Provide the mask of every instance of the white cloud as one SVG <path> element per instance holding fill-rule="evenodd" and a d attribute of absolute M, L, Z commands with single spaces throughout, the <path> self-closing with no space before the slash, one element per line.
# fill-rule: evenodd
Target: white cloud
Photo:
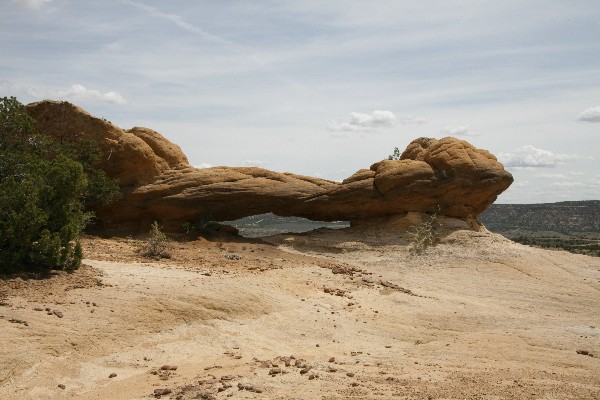
<path fill-rule="evenodd" d="M 577 188 L 589 186 L 585 183 L 580 181 L 556 181 L 558 182 L 553 182 L 552 181 L 551 186 L 562 188 Z"/>
<path fill-rule="evenodd" d="M 157 17 L 171 22 L 181 29 L 199 36 L 210 42 L 225 44 L 231 44 L 231 43 L 219 37 L 209 33 L 197 26 L 187 22 L 179 15 L 167 13 L 162 11 L 157 8 L 141 3 L 133 1 L 126 1 L 126 3 L 131 5 L 144 11 L 155 17 Z"/>
<path fill-rule="evenodd" d="M 194 165 L 193 167 L 198 169 L 211 168 L 214 166 L 208 163 L 202 163 L 198 165 Z"/>
<path fill-rule="evenodd" d="M 538 177 L 546 179 L 565 179 L 568 177 L 564 174 L 539 174 Z"/>
<path fill-rule="evenodd" d="M 9 92 L 12 91 L 15 86 L 11 81 L 7 80 L 0 80 L 0 88 Z"/>
<path fill-rule="evenodd" d="M 581 157 L 573 154 L 556 154 L 546 150 L 536 148 L 530 145 L 527 145 L 508 153 L 499 153 L 498 158 L 506 167 L 521 168 L 553 168 L 562 163 L 575 161 Z"/>
<path fill-rule="evenodd" d="M 13 0 L 13 3 L 17 4 L 17 5 L 28 9 L 37 10 L 41 9 L 44 5 L 51 2 L 53 0 Z"/>
<path fill-rule="evenodd" d="M 112 91 L 106 92 L 103 93 L 97 90 L 87 88 L 80 84 L 75 84 L 66 90 L 44 89 L 31 88 L 27 90 L 29 95 L 39 98 L 59 98 L 72 99 L 78 101 L 97 101 L 120 104 L 126 103 L 126 101 L 120 93 Z"/>
<path fill-rule="evenodd" d="M 466 125 L 464 126 L 448 127 L 445 127 L 442 133 L 445 135 L 458 136 L 478 136 L 480 132 L 476 132 L 472 130 L 470 126 Z"/>
<path fill-rule="evenodd" d="M 518 181 L 513 184 L 512 187 L 522 188 L 526 188 L 530 186 L 530 182 L 528 181 Z"/>
<path fill-rule="evenodd" d="M 381 128 L 388 128 L 394 125 L 396 121 L 395 115 L 390 111 L 375 110 L 371 114 L 367 114 L 354 112 L 350 114 L 350 120 L 346 122 L 332 121 L 327 128 L 332 131 L 368 131 Z"/>
<path fill-rule="evenodd" d="M 257 160 L 246 160 L 245 163 L 246 167 L 247 166 L 264 167 L 265 165 L 269 164 L 269 162 Z"/>
<path fill-rule="evenodd" d="M 429 121 L 425 118 L 421 117 L 417 117 L 410 115 L 406 115 L 408 116 L 403 116 L 398 119 L 401 124 L 424 124 L 428 122 Z"/>
<path fill-rule="evenodd" d="M 337 132 L 329 135 L 330 138 L 337 139 L 347 139 L 351 136 L 347 133 L 339 132 Z"/>
<path fill-rule="evenodd" d="M 588 109 L 584 111 L 579 115 L 578 119 L 579 121 L 595 123 L 600 123 L 600 106 L 596 106 Z"/>
<path fill-rule="evenodd" d="M 572 179 L 576 177 L 584 175 L 584 174 L 585 173 L 581 172 L 571 171 L 573 172 L 563 173 L 543 173 L 536 175 L 537 177 L 547 179 Z"/>
<path fill-rule="evenodd" d="M 569 179 L 571 180 L 562 180 L 556 181 L 551 183 L 551 186 L 563 188 L 577 188 L 594 189 L 596 190 L 600 188 L 600 179 L 587 179 L 575 180 Z"/>

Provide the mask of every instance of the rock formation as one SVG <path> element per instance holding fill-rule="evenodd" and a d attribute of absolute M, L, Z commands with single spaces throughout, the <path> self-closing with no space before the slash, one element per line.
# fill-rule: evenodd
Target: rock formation
<path fill-rule="evenodd" d="M 419 138 L 410 143 L 399 160 L 384 160 L 358 171 L 341 183 L 288 173 L 280 173 L 253 167 L 218 167 L 198 169 L 191 166 L 181 149 L 156 132 L 146 128 L 121 129 L 107 121 L 92 116 L 80 108 L 66 102 L 44 101 L 27 105 L 28 112 L 37 122 L 38 130 L 63 140 L 93 140 L 99 144 L 105 155 L 101 165 L 108 175 L 120 181 L 122 197 L 110 206 L 96 210 L 100 228 L 133 231 L 147 231 L 154 220 L 170 230 L 178 230 L 183 223 L 196 221 L 208 214 L 221 221 L 270 212 L 283 216 L 296 216 L 325 221 L 348 220 L 356 222 L 402 215 L 412 212 L 431 212 L 434 208 L 446 216 L 472 221 L 483 211 L 512 183 L 513 179 L 493 155 L 464 141 L 449 137 L 439 139 Z"/>

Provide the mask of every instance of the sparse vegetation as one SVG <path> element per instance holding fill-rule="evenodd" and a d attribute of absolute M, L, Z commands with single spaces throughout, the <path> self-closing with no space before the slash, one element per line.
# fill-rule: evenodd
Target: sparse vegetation
<path fill-rule="evenodd" d="M 491 231 L 502 233 L 509 233 L 513 236 L 520 236 L 521 232 L 536 233 L 544 233 L 544 236 L 551 236 L 547 233 L 554 233 L 572 236 L 586 236 L 590 234 L 600 235 L 600 200 L 592 200 L 588 201 L 571 201 L 542 204 L 492 204 L 490 208 L 477 217 Z"/>
<path fill-rule="evenodd" d="M 188 222 L 184 223 L 181 227 L 183 231 L 187 234 L 194 234 L 202 236 L 207 238 L 211 238 L 223 225 L 215 221 L 210 213 L 204 213 L 199 219 L 193 222 Z"/>
<path fill-rule="evenodd" d="M 543 204 L 494 204 L 478 217 L 488 229 L 501 234 L 519 243 L 543 248 L 556 249 L 562 249 L 574 253 L 600 257 L 600 201 L 594 200 L 592 201 L 572 201 Z"/>
<path fill-rule="evenodd" d="M 388 160 L 400 160 L 401 155 L 400 151 L 398 147 L 395 147 L 393 152 L 392 154 L 388 156 Z"/>
<path fill-rule="evenodd" d="M 150 257 L 159 258 L 168 258 L 170 254 L 166 251 L 171 247 L 170 241 L 166 235 L 160 230 L 160 226 L 156 220 L 151 226 L 148 239 L 145 244 L 145 254 Z"/>
<path fill-rule="evenodd" d="M 411 241 L 410 252 L 417 255 L 424 253 L 428 248 L 433 246 L 436 244 L 437 240 L 435 229 L 436 229 L 437 211 L 422 217 L 420 221 L 414 228 L 414 232 L 408 233 Z"/>
<path fill-rule="evenodd" d="M 77 238 L 94 214 L 85 211 L 85 204 L 95 202 L 106 204 L 118 194 L 118 185 L 94 166 L 101 153 L 90 143 L 81 143 L 77 145 L 59 143 L 51 137 L 35 131 L 35 121 L 28 115 L 24 106 L 13 97 L 0 99 L 0 273 L 8 273 L 54 269 L 74 270 L 80 265 L 83 254 Z"/>
<path fill-rule="evenodd" d="M 586 255 L 600 257 L 600 240 L 590 238 L 576 237 L 544 237 L 524 236 L 522 235 L 511 240 L 526 245 L 549 249 L 561 249 L 573 253 Z"/>

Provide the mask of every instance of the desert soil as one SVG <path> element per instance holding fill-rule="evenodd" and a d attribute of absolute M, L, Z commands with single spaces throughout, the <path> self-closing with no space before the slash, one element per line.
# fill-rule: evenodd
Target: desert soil
<path fill-rule="evenodd" d="M 139 253 L 140 239 L 85 237 L 86 264 L 74 274 L 56 273 L 48 277 L 16 277 L 0 280 L 0 398 L 15 399 L 198 399 L 600 399 L 600 259 L 521 246 L 495 234 L 460 231 L 445 234 L 440 244 L 421 255 L 411 255 L 404 233 L 373 229 L 359 232 L 349 229 L 336 231 L 320 230 L 309 234 L 281 235 L 261 241 L 245 239 L 197 240 L 174 243 L 168 259 L 152 260 Z"/>

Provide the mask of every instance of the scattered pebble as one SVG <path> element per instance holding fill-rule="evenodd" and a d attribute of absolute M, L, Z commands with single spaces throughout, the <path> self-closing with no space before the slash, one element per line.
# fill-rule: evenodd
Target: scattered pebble
<path fill-rule="evenodd" d="M 173 365 L 162 365 L 160 369 L 162 370 L 173 371 L 177 370 L 178 367 Z"/>
<path fill-rule="evenodd" d="M 117 374 L 115 373 L 111 373 L 109 376 L 109 378 L 112 378 L 117 377 Z"/>
<path fill-rule="evenodd" d="M 261 393 L 265 390 L 263 388 L 256 386 L 255 385 L 246 383 L 247 384 L 242 383 L 238 383 L 237 387 L 238 387 L 239 390 L 244 390 L 256 393 Z"/>
<path fill-rule="evenodd" d="M 269 375 L 272 375 L 281 374 L 282 372 L 281 368 L 277 367 L 273 368 L 272 367 L 269 371 Z"/>
<path fill-rule="evenodd" d="M 577 354 L 591 356 L 589 357 L 593 357 L 593 354 L 591 353 L 587 350 L 576 350 Z"/>
<path fill-rule="evenodd" d="M 218 392 L 222 392 L 232 387 L 230 386 L 232 385 L 225 385 L 224 383 L 224 385 L 218 388 L 217 390 Z"/>
<path fill-rule="evenodd" d="M 250 391 L 254 391 L 254 386 L 250 384 L 245 384 L 244 387 L 245 390 Z"/>
<path fill-rule="evenodd" d="M 55 315 L 59 318 L 63 318 L 63 313 L 61 311 L 55 310 L 53 312 L 54 316 Z"/>
<path fill-rule="evenodd" d="M 162 395 L 166 395 L 171 393 L 172 392 L 171 389 L 167 388 L 162 388 L 160 389 L 155 389 L 153 393 L 156 398 L 160 398 Z"/>
<path fill-rule="evenodd" d="M 202 392 L 204 393 L 200 393 L 194 398 L 198 399 L 209 400 L 216 400 L 216 397 L 214 396 L 210 393 Z"/>
<path fill-rule="evenodd" d="M 64 384 L 59 384 L 58 386 L 59 388 L 64 390 L 66 387 Z"/>

